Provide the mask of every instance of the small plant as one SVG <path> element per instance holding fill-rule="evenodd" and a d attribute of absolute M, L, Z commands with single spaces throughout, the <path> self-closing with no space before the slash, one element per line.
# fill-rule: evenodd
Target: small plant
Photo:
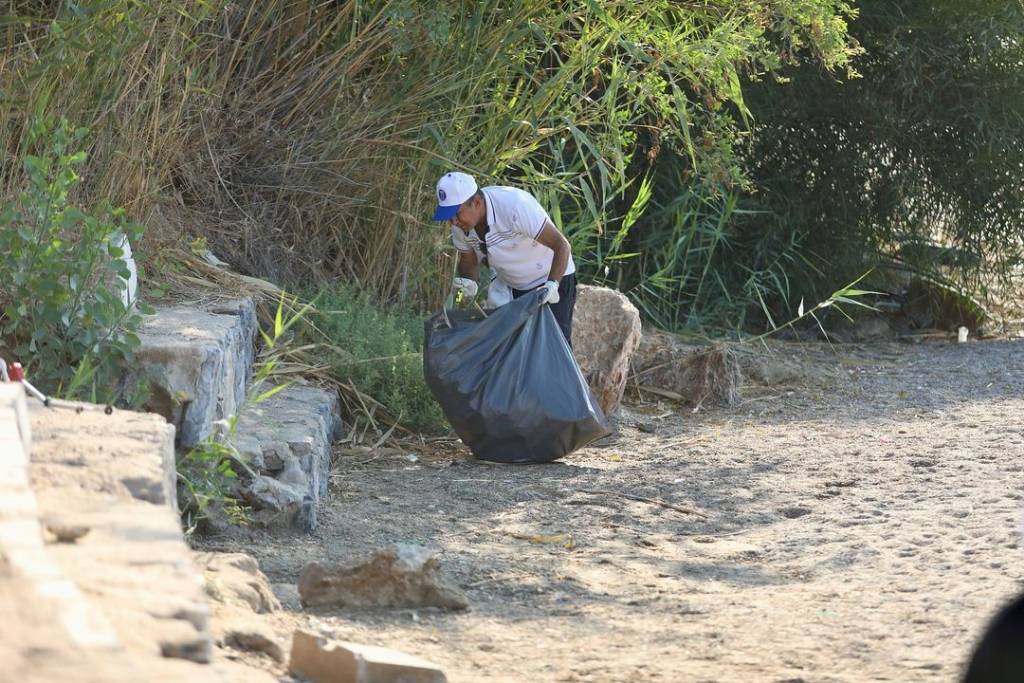
<path fill-rule="evenodd" d="M 248 519 L 246 510 L 235 495 L 238 478 L 234 463 L 239 461 L 237 451 L 229 442 L 217 435 L 208 438 L 178 459 L 177 472 L 181 487 L 181 511 L 183 524 L 187 535 L 193 534 L 201 522 L 209 518 L 213 509 L 221 509 L 231 523 L 244 525 Z"/>
<path fill-rule="evenodd" d="M 183 494 L 182 517 L 187 534 L 192 534 L 201 522 L 209 518 L 213 510 L 220 509 L 231 523 L 243 525 L 248 522 L 247 509 L 237 497 L 240 467 L 247 476 L 256 476 L 234 444 L 239 415 L 245 407 L 263 402 L 289 386 L 291 382 L 281 382 L 268 387 L 267 384 L 277 369 L 286 350 L 281 341 L 292 327 L 306 316 L 312 304 L 297 307 L 294 300 L 286 303 L 286 296 L 283 291 L 277 308 L 271 333 L 259 330 L 264 346 L 245 397 L 235 413 L 216 423 L 217 429 L 202 442 L 178 458 L 177 471 Z M 284 312 L 286 308 L 292 312 L 286 318 Z"/>
<path fill-rule="evenodd" d="M 12 358 L 23 363 L 38 387 L 47 393 L 108 402 L 123 394 L 123 365 L 140 342 L 135 333 L 141 316 L 122 299 L 130 273 L 122 259 L 124 240 L 138 240 L 143 228 L 128 220 L 123 209 L 102 205 L 88 213 L 72 203 L 70 196 L 80 179 L 74 169 L 86 161 L 86 152 L 76 150 L 89 132 L 84 127 L 73 130 L 66 120 L 37 119 L 31 126 L 29 139 L 40 154 L 24 156 L 24 169 L 28 187 L 12 202 L 0 206 L 0 301 L 2 308 L 0 335 Z"/>
<path fill-rule="evenodd" d="M 841 308 L 842 304 L 852 305 L 874 311 L 877 308 L 856 299 L 871 295 L 882 295 L 882 292 L 859 289 L 855 287 L 872 272 L 868 271 L 846 286 L 834 292 L 828 297 L 811 308 L 805 310 L 804 299 L 800 300 L 796 316 L 780 324 L 775 323 L 766 305 L 762 300 L 763 311 L 771 328 L 762 334 L 742 340 L 746 342 L 763 341 L 786 327 L 794 329 L 795 324 L 807 317 L 812 318 L 826 340 L 831 344 L 831 340 L 819 316 L 824 311 L 828 309 L 834 310 L 851 322 L 851 316 Z"/>
<path fill-rule="evenodd" d="M 380 403 L 404 426 L 425 431 L 438 431 L 447 426 L 443 414 L 424 381 L 422 363 L 423 317 L 414 313 L 394 306 L 381 306 L 347 286 L 337 286 L 321 293 L 315 325 L 329 340 L 331 373 L 336 380 L 352 386 Z"/>

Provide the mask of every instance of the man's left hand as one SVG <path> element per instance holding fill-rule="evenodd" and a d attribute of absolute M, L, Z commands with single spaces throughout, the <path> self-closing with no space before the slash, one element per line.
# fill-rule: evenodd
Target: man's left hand
<path fill-rule="evenodd" d="M 543 302 L 551 305 L 558 304 L 560 297 L 558 290 L 558 282 L 550 280 L 541 285 L 541 286 L 546 292 Z"/>

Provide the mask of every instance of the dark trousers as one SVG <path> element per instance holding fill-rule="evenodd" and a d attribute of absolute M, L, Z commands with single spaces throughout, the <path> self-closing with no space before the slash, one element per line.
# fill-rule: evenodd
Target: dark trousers
<path fill-rule="evenodd" d="M 562 277 L 559 283 L 558 291 L 560 297 L 558 303 L 549 306 L 571 349 L 572 347 L 571 334 L 573 314 L 576 296 L 576 281 L 575 274 L 571 274 Z M 513 299 L 535 290 L 520 290 L 512 288 Z"/>

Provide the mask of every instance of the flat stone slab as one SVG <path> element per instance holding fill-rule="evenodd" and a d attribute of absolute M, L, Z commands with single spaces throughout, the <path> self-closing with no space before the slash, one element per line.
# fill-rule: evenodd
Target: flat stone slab
<path fill-rule="evenodd" d="M 317 527 L 317 510 L 320 500 L 327 495 L 333 442 L 341 437 L 343 426 L 336 392 L 316 387 L 296 384 L 290 386 L 261 402 L 245 406 L 239 416 L 234 443 L 244 463 L 255 474 L 245 481 L 241 496 L 254 509 L 253 520 L 270 529 L 298 529 L 310 532 Z"/>
<path fill-rule="evenodd" d="M 252 300 L 220 302 L 207 310 L 184 307 L 159 308 L 154 315 L 146 317 L 138 333 L 142 345 L 135 353 L 139 375 L 150 383 L 151 395 L 146 404 L 146 410 L 158 413 L 177 428 L 178 446 L 190 449 L 211 434 L 214 422 L 234 414 L 244 400 L 247 383 L 251 377 L 257 323 Z"/>
<path fill-rule="evenodd" d="M 447 678 L 438 666 L 424 659 L 392 649 L 329 639 L 300 629 L 294 633 L 289 666 L 290 672 L 314 683 L 447 683 Z"/>

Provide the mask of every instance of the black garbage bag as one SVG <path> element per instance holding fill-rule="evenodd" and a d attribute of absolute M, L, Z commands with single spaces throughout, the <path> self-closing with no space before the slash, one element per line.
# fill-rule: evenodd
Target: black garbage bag
<path fill-rule="evenodd" d="M 507 463 L 550 462 L 610 433 L 606 420 L 591 392 L 549 307 L 542 304 L 542 290 L 522 296 L 484 316 L 479 312 L 452 310 L 440 312 L 425 322 L 424 365 L 425 380 L 453 428 L 476 458 Z"/>

